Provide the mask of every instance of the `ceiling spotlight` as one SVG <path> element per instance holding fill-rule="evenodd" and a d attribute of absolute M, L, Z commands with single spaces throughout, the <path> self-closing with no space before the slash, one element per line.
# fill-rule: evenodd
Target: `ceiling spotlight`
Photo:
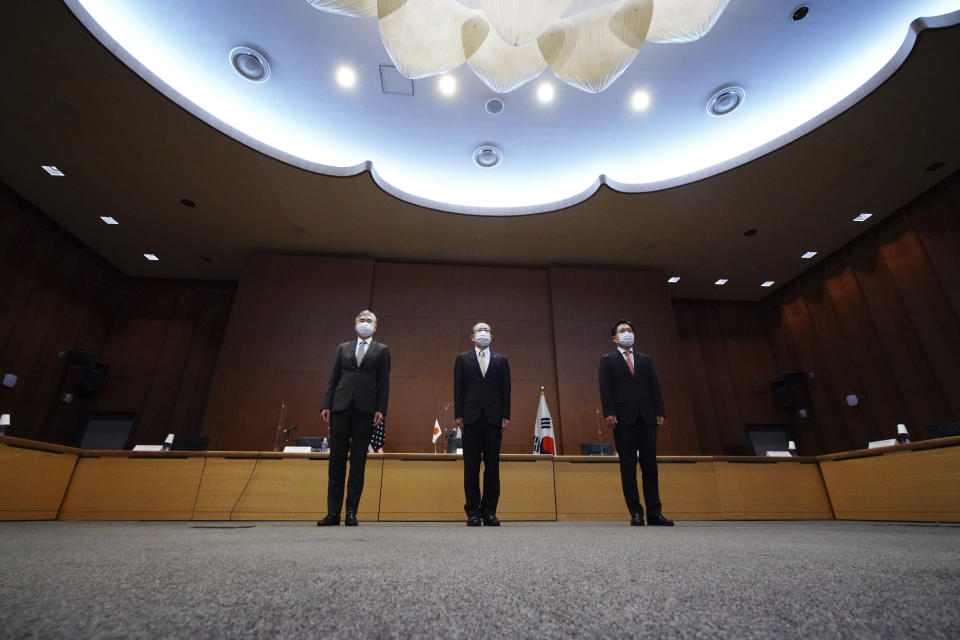
<path fill-rule="evenodd" d="M 229 59 L 235 71 L 244 78 L 252 82 L 259 83 L 264 82 L 270 77 L 271 71 L 270 66 L 263 54 L 248 47 L 236 47 L 230 51 Z"/>
<path fill-rule="evenodd" d="M 772 287 L 775 283 L 775 281 L 767 280 L 769 281 L 762 282 L 761 287 L 767 288 Z"/>
<path fill-rule="evenodd" d="M 555 95 L 555 91 L 553 85 L 547 82 L 544 82 L 539 85 L 537 89 L 537 97 L 540 102 L 545 104 L 553 101 Z"/>
<path fill-rule="evenodd" d="M 794 11 L 792 15 L 792 21 L 799 21 L 803 19 L 808 15 L 809 11 L 809 7 L 806 5 L 799 5 Z"/>
<path fill-rule="evenodd" d="M 641 112 L 646 110 L 650 105 L 651 100 L 649 94 L 643 90 L 636 90 L 631 97 L 631 107 L 636 111 Z"/>
<path fill-rule="evenodd" d="M 155 254 L 149 253 L 143 253 L 144 257 L 149 261 L 158 261 L 159 259 Z"/>
<path fill-rule="evenodd" d="M 715 285 L 720 286 L 721 286 L 725 285 L 728 281 L 728 279 L 719 279 L 715 281 Z"/>
<path fill-rule="evenodd" d="M 478 167 L 485 168 L 492 168 L 498 165 L 501 161 L 503 156 L 502 152 L 497 146 L 490 144 L 485 144 L 475 149 L 473 153 L 473 161 Z"/>
<path fill-rule="evenodd" d="M 856 216 L 853 220 L 855 222 L 863 222 L 870 218 L 874 214 L 865 212 Z"/>
<path fill-rule="evenodd" d="M 801 257 L 801 258 L 806 259 L 810 259 L 817 255 L 818 251 L 806 251 Z"/>
<path fill-rule="evenodd" d="M 437 84 L 439 92 L 446 96 L 451 96 L 456 92 L 457 88 L 456 78 L 446 73 L 445 75 L 441 76 Z"/>
<path fill-rule="evenodd" d="M 105 223 L 109 225 L 117 225 L 118 221 L 112 217 L 108 216 L 100 216 L 101 220 Z"/>
<path fill-rule="evenodd" d="M 352 68 L 345 66 L 340 66 L 336 72 L 336 80 L 339 85 L 344 88 L 352 88 L 356 82 L 356 73 Z"/>
<path fill-rule="evenodd" d="M 52 176 L 61 177 L 65 176 L 65 174 L 55 166 L 51 165 L 42 165 L 42 167 L 48 174 Z"/>
<path fill-rule="evenodd" d="M 745 92 L 742 88 L 735 86 L 729 86 L 716 91 L 708 101 L 706 109 L 708 114 L 715 117 L 720 117 L 728 115 L 738 108 L 743 102 L 745 98 Z"/>
<path fill-rule="evenodd" d="M 679 276 L 670 276 L 672 277 L 668 278 L 668 283 L 675 283 L 679 282 L 680 278 Z"/>

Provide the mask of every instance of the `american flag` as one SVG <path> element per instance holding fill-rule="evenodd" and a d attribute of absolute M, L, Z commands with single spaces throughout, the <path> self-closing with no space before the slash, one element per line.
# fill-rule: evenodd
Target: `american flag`
<path fill-rule="evenodd" d="M 385 442 L 385 421 L 373 427 L 369 447 L 369 451 L 376 453 L 383 453 L 383 446 Z"/>

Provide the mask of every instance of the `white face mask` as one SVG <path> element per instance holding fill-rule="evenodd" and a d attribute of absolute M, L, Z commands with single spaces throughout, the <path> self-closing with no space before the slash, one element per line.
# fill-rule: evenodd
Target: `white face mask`
<path fill-rule="evenodd" d="M 634 334 L 631 332 L 624 332 L 618 334 L 618 340 L 619 344 L 623 347 L 631 347 L 634 343 Z"/>
<path fill-rule="evenodd" d="M 475 340 L 476 344 L 482 348 L 487 347 L 491 342 L 491 336 L 490 332 L 481 330 L 475 333 Z"/>
<path fill-rule="evenodd" d="M 359 336 L 363 338 L 367 338 L 373 335 L 374 331 L 374 325 L 369 322 L 361 322 L 356 324 L 356 331 Z"/>

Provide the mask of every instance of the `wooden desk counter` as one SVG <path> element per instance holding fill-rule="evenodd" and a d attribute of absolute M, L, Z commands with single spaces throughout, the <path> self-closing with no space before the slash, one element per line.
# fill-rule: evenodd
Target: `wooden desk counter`
<path fill-rule="evenodd" d="M 833 519 L 833 513 L 814 458 L 783 458 L 684 456 L 660 456 L 658 460 L 658 474 L 664 514 L 676 520 L 759 519 Z M 619 475 L 619 458 L 615 456 L 557 456 L 555 463 L 558 520 L 619 520 L 628 518 Z"/>
<path fill-rule="evenodd" d="M 454 454 L 384 454 L 382 487 L 380 505 L 380 521 L 465 521 L 462 457 Z M 497 515 L 503 521 L 534 520 L 556 520 L 554 492 L 553 461 L 551 456 L 503 454 L 500 461 L 501 492 Z"/>
<path fill-rule="evenodd" d="M 960 436 L 887 447 L 828 455 L 817 458 L 838 519 L 946 522 L 960 522 Z"/>
<path fill-rule="evenodd" d="M 55 520 L 73 472 L 79 451 L 70 447 L 41 443 L 8 436 L 0 436 L 0 520 Z"/>

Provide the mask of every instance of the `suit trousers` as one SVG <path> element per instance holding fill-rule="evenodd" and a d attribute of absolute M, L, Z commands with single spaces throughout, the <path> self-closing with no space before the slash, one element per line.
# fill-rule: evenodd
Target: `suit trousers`
<path fill-rule="evenodd" d="M 330 433 L 330 448 L 328 472 L 328 514 L 339 516 L 343 503 L 344 483 L 346 472 L 347 454 L 349 450 L 350 469 L 347 487 L 346 512 L 357 512 L 365 477 L 365 463 L 372 430 L 373 414 L 357 411 L 352 404 L 346 411 L 331 412 Z"/>
<path fill-rule="evenodd" d="M 640 502 L 637 481 L 637 466 L 639 461 L 641 473 L 644 498 L 648 513 L 659 513 L 661 509 L 658 484 L 658 472 L 656 458 L 657 427 L 641 424 L 632 425 L 617 425 L 614 430 L 614 438 L 619 455 L 620 472 L 623 492 L 628 509 L 631 514 L 643 513 L 643 507 Z"/>
<path fill-rule="evenodd" d="M 491 425 L 482 414 L 476 422 L 464 425 L 462 433 L 464 468 L 464 489 L 466 501 L 465 510 L 468 516 L 476 514 L 483 515 L 495 515 L 500 495 L 499 458 L 502 436 L 501 425 Z M 480 490 L 479 477 L 481 461 L 484 465 L 482 500 Z"/>

